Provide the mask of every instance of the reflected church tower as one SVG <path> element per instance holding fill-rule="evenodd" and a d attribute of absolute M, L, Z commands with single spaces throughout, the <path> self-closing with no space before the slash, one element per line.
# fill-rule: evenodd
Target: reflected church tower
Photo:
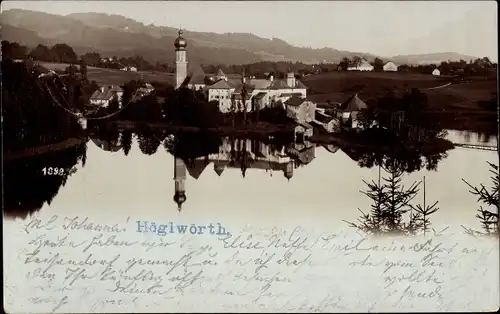
<path fill-rule="evenodd" d="M 175 74 L 176 80 L 176 84 L 175 89 L 179 88 L 187 76 L 187 65 L 188 65 L 186 52 L 187 42 L 182 36 L 183 34 L 182 30 L 178 30 L 178 36 L 174 42 L 175 50 L 175 60 L 176 70 Z"/>
<path fill-rule="evenodd" d="M 179 213 L 182 209 L 182 205 L 186 200 L 185 190 L 186 172 L 186 166 L 181 158 L 175 157 L 174 160 L 174 171 L 175 189 L 174 200 L 177 204 Z"/>
<path fill-rule="evenodd" d="M 290 180 L 293 176 L 294 168 L 294 164 L 293 162 L 289 162 L 286 166 L 286 167 L 283 172 L 284 172 L 284 175 L 287 180 L 290 181 Z"/>

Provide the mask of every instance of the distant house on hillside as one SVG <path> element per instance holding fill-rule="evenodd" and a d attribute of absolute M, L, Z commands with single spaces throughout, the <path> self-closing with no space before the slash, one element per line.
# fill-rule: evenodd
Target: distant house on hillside
<path fill-rule="evenodd" d="M 126 71 L 137 72 L 137 68 L 132 66 L 128 66 L 121 68 L 122 71 Z"/>
<path fill-rule="evenodd" d="M 348 71 L 373 71 L 374 69 L 374 68 L 367 60 L 363 59 L 362 59 L 359 65 L 347 68 Z"/>
<path fill-rule="evenodd" d="M 354 128 L 357 127 L 357 116 L 360 111 L 367 108 L 366 103 L 361 100 L 356 93 L 350 98 L 345 102 L 340 105 L 340 117 L 343 123 L 349 125 Z"/>
<path fill-rule="evenodd" d="M 123 94 L 123 90 L 121 87 L 114 85 L 104 85 L 95 91 L 90 98 L 90 103 L 96 105 L 102 106 L 103 107 L 107 107 L 113 99 L 116 99 L 121 106 L 121 102 Z"/>
<path fill-rule="evenodd" d="M 436 68 L 436 69 L 433 70 L 432 75 L 436 76 L 440 76 L 440 70 Z"/>
<path fill-rule="evenodd" d="M 386 63 L 383 67 L 383 71 L 398 71 L 398 66 L 392 62 L 390 61 Z"/>

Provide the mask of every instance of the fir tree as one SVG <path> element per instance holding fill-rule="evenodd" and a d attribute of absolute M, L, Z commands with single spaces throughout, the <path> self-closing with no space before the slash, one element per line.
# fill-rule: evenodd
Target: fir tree
<path fill-rule="evenodd" d="M 493 175 L 491 178 L 492 184 L 489 189 L 482 184 L 481 183 L 480 188 L 471 185 L 466 180 L 462 179 L 470 188 L 470 193 L 478 197 L 478 202 L 489 207 L 485 210 L 481 205 L 476 216 L 480 220 L 483 227 L 487 234 L 498 234 L 499 226 L 499 191 L 500 187 L 499 182 L 499 167 L 496 165 L 489 162 L 488 163 L 490 167 L 490 171 Z"/>
<path fill-rule="evenodd" d="M 394 160 L 389 166 L 383 168 L 389 175 L 385 177 L 381 177 L 380 172 L 378 182 L 372 181 L 373 182 L 362 181 L 367 185 L 368 190 L 360 192 L 372 199 L 372 203 L 369 214 L 359 209 L 362 214 L 357 223 L 347 222 L 351 226 L 359 229 L 364 232 L 374 234 L 414 234 L 420 231 L 426 232 L 430 226 L 429 216 L 434 213 L 439 209 L 436 202 L 429 206 L 425 202 L 425 181 L 424 184 L 424 204 L 414 206 L 411 203 L 420 191 L 419 187 L 421 182 L 413 182 L 407 189 L 402 183 L 404 172 L 403 168 Z"/>

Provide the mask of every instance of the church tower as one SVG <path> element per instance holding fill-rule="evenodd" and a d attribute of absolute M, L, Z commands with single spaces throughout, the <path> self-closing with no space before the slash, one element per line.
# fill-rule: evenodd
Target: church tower
<path fill-rule="evenodd" d="M 179 213 L 182 209 L 182 205 L 186 200 L 185 190 L 186 172 L 186 168 L 185 164 L 181 158 L 175 157 L 174 160 L 174 171 L 175 189 L 174 200 L 177 204 Z"/>
<path fill-rule="evenodd" d="M 176 63 L 176 84 L 175 89 L 179 88 L 187 76 L 187 59 L 186 50 L 187 44 L 186 40 L 182 36 L 183 32 L 179 29 L 178 36 L 174 43 L 176 54 L 175 65 Z"/>

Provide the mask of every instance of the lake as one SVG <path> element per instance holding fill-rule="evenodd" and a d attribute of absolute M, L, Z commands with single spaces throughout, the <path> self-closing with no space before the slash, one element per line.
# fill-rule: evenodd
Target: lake
<path fill-rule="evenodd" d="M 214 144 L 200 143 L 211 147 L 211 155 L 187 162 L 173 156 L 158 139 L 134 136 L 127 157 L 118 141 L 94 137 L 87 142 L 84 161 L 79 158 L 74 172 L 59 189 L 61 183 L 53 176 L 39 174 L 35 179 L 28 179 L 26 174 L 20 175 L 32 161 L 23 161 L 10 167 L 11 176 L 6 178 L 6 186 L 11 185 L 17 191 L 6 193 L 6 211 L 10 204 L 16 208 L 16 220 L 24 219 L 27 211 L 39 211 L 40 215 L 47 217 L 54 214 L 88 216 L 108 220 L 132 218 L 155 221 L 168 221 L 173 220 L 193 223 L 207 220 L 230 224 L 244 221 L 251 224 L 255 217 L 266 217 L 267 224 L 294 225 L 299 224 L 339 229 L 350 228 L 345 221 L 356 221 L 360 215 L 359 208 L 366 212 L 370 210 L 371 200 L 360 191 L 367 189 L 364 181 L 378 181 L 380 172 L 382 178 L 387 174 L 377 166 L 361 168 L 351 154 L 332 146 L 296 145 L 290 148 L 279 148 L 253 141 L 246 141 L 247 154 L 232 164 L 230 162 L 230 141 Z M 461 225 L 481 229 L 480 221 L 475 217 L 479 205 L 476 196 L 471 194 L 463 179 L 476 186 L 482 183 L 489 187 L 491 183 L 488 161 L 498 165 L 498 152 L 456 147 L 439 160 L 435 171 L 423 169 L 404 174 L 403 181 L 407 187 L 415 181 L 425 180 L 427 205 L 438 201 L 439 210 L 431 217 L 431 227 L 438 229 L 446 227 L 461 230 Z M 455 143 L 497 145 L 497 136 L 485 138 L 475 133 L 449 130 L 448 139 Z M 60 163 L 71 158 L 62 156 L 36 162 L 35 168 L 41 172 L 44 167 L 71 167 Z M 414 202 L 423 203 L 423 182 Z M 188 141 L 183 142 L 188 149 L 194 149 L 201 144 Z M 174 199 L 184 200 L 181 210 Z M 242 158 L 248 161 L 246 168 L 240 166 Z M 177 184 L 174 178 L 177 166 Z"/>

